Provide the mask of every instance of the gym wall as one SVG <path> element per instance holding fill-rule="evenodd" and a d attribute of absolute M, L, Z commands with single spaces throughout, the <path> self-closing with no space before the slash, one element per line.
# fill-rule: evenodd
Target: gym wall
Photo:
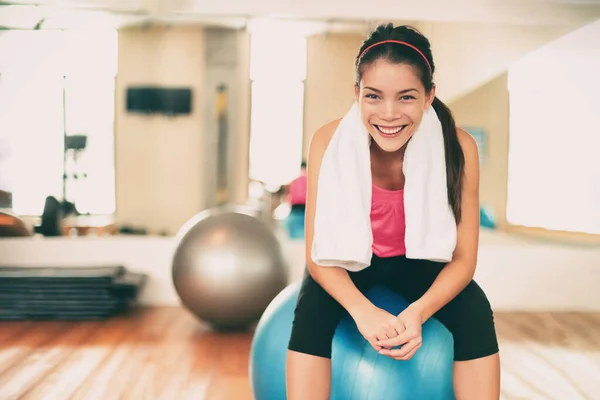
<path fill-rule="evenodd" d="M 204 89 L 204 30 L 199 28 L 152 28 L 144 29 L 136 28 L 119 31 L 118 72 L 116 86 L 115 135 L 116 189 L 116 222 L 143 226 L 152 231 L 166 230 L 170 232 L 177 229 L 201 206 L 203 200 L 202 185 L 202 157 L 203 143 L 201 134 L 204 129 L 203 100 L 198 94 Z M 170 118 L 160 115 L 146 115 L 130 114 L 125 110 L 126 88 L 131 85 L 162 85 L 192 87 L 193 91 L 192 114 Z"/>
<path fill-rule="evenodd" d="M 144 227 L 153 233 L 162 232 L 172 236 L 192 216 L 214 202 L 216 161 L 215 87 L 221 83 L 227 83 L 230 89 L 229 102 L 229 123 L 232 147 L 228 155 L 232 161 L 229 171 L 232 201 L 244 203 L 247 192 L 247 169 L 249 130 L 249 37 L 247 33 L 229 30 L 177 27 L 123 29 L 119 33 L 118 72 L 116 86 L 115 135 L 116 181 L 116 223 Z M 193 91 L 192 114 L 175 117 L 130 114 L 125 110 L 126 88 L 131 85 L 147 85 L 191 87 Z"/>

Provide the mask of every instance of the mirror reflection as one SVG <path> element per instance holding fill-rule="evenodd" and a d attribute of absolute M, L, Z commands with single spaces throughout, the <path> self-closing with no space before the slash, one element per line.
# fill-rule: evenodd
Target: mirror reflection
<path fill-rule="evenodd" d="M 450 7 L 438 0 L 395 6 L 382 1 L 333 7 L 333 3 L 305 4 L 302 14 L 290 3 L 223 1 L 116 2 L 84 0 L 81 5 L 0 3 L 0 321 L 0 335 L 11 352 L 31 344 L 30 363 L 38 363 L 36 339 L 60 349 L 62 336 L 90 366 L 87 376 L 66 379 L 77 363 L 56 364 L 67 397 L 98 392 L 104 365 L 84 351 L 96 344 L 83 333 L 97 331 L 108 361 L 121 331 L 159 331 L 157 342 L 139 351 L 143 333 L 118 343 L 147 355 L 158 376 L 184 375 L 157 389 L 156 399 L 174 392 L 200 394 L 200 381 L 229 399 L 299 398 L 298 388 L 312 391 L 307 398 L 384 398 L 395 388 L 377 378 L 390 376 L 415 399 L 592 399 L 598 397 L 600 296 L 598 289 L 600 249 L 599 77 L 600 5 L 584 2 L 486 0 L 480 8 L 462 0 Z M 50 374 L 22 389 L 0 384 L 0 397 L 22 395 L 45 399 L 55 378 Z M 143 370 L 130 388 L 114 388 L 101 398 L 136 397 L 152 377 Z M 43 320 L 62 321 L 75 334 L 56 325 L 46 339 L 18 333 L 25 322 L 41 336 Z M 373 374 L 348 377 L 333 354 L 346 355 L 353 368 Z M 217 365 L 220 379 L 206 376 Z M 16 360 L 11 373 L 26 371 Z M 402 344 L 407 355 L 391 349 Z M 266 362 L 286 359 L 287 365 Z"/>

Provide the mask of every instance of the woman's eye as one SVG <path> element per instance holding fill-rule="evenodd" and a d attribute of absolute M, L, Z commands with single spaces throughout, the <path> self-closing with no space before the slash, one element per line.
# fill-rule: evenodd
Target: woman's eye
<path fill-rule="evenodd" d="M 377 95 L 373 94 L 368 94 L 367 93 L 366 98 L 373 99 L 377 99 L 378 97 Z"/>

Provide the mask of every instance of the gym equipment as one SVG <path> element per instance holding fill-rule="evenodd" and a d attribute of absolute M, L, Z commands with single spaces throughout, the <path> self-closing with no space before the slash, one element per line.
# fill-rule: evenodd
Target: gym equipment
<path fill-rule="evenodd" d="M 0 267 L 0 320 L 95 320 L 108 318 L 124 311 L 137 297 L 147 278 L 145 274 L 133 273 L 118 265 L 97 267 L 92 266 L 78 267 Z"/>
<path fill-rule="evenodd" d="M 0 211 L 0 238 L 15 237 L 25 237 L 33 235 L 22 219 L 15 215 L 11 213 L 3 211 Z"/>
<path fill-rule="evenodd" d="M 0 189 L 0 209 L 12 209 L 13 205 L 12 192 Z"/>
<path fill-rule="evenodd" d="M 40 225 L 35 228 L 36 232 L 46 237 L 63 236 L 63 229 L 64 207 L 54 196 L 46 196 L 44 207 Z"/>
<path fill-rule="evenodd" d="M 64 76 L 62 82 L 63 119 L 64 120 L 63 129 L 63 168 L 62 197 L 61 202 L 66 203 L 72 203 L 76 212 L 76 206 L 79 189 L 82 180 L 87 179 L 87 173 L 82 168 L 80 164 L 81 155 L 85 152 L 88 142 L 88 138 L 86 134 L 70 134 L 68 131 L 69 124 L 66 123 L 67 95 L 68 78 Z M 74 201 L 68 201 L 70 197 Z"/>
<path fill-rule="evenodd" d="M 287 284 L 287 268 L 278 239 L 268 225 L 256 216 L 256 211 L 246 207 L 230 205 L 206 210 L 198 214 L 187 222 L 180 230 L 176 239 L 177 243 L 172 262 L 172 277 L 175 288 L 183 304 L 202 321 L 217 329 L 237 330 L 246 328 L 258 320 L 270 302 Z"/>
<path fill-rule="evenodd" d="M 452 381 L 453 353 L 453 339 L 451 333 L 438 321 L 432 318 L 425 323 L 422 330 L 423 345 L 409 361 L 400 361 L 378 354 L 362 336 L 349 316 L 345 314 L 336 330 L 332 345 L 332 388 L 330 400 L 390 399 L 395 400 L 454 400 Z M 284 289 L 272 302 L 265 311 L 258 324 L 252 342 L 249 367 L 252 390 L 255 400 L 281 400 L 286 398 L 285 370 L 287 347 L 291 331 L 294 310 L 298 296 L 299 284 L 293 284 Z M 398 314 L 408 306 L 408 302 L 392 291 L 384 287 L 375 287 L 365 294 L 374 304 L 394 314 Z"/>
<path fill-rule="evenodd" d="M 227 204 L 230 199 L 228 176 L 229 171 L 227 163 L 229 158 L 227 155 L 228 149 L 228 138 L 229 134 L 228 121 L 228 89 L 226 84 L 221 84 L 217 86 L 217 96 L 216 105 L 218 132 L 218 142 L 217 147 L 219 156 L 217 160 L 217 205 Z"/>

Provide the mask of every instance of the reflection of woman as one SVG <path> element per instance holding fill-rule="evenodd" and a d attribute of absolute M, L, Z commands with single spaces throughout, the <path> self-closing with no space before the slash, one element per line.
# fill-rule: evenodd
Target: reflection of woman
<path fill-rule="evenodd" d="M 286 222 L 288 231 L 291 238 L 304 238 L 304 227 L 307 187 L 306 164 L 303 160 L 301 166 L 301 170 L 299 176 L 289 183 L 284 189 L 284 198 L 290 207 L 290 212 Z"/>
<path fill-rule="evenodd" d="M 306 199 L 307 182 L 306 171 L 306 163 L 303 161 L 301 165 L 301 170 L 300 175 L 289 184 L 288 189 L 288 198 L 292 211 L 300 211 L 303 213 L 305 209 Z"/>

